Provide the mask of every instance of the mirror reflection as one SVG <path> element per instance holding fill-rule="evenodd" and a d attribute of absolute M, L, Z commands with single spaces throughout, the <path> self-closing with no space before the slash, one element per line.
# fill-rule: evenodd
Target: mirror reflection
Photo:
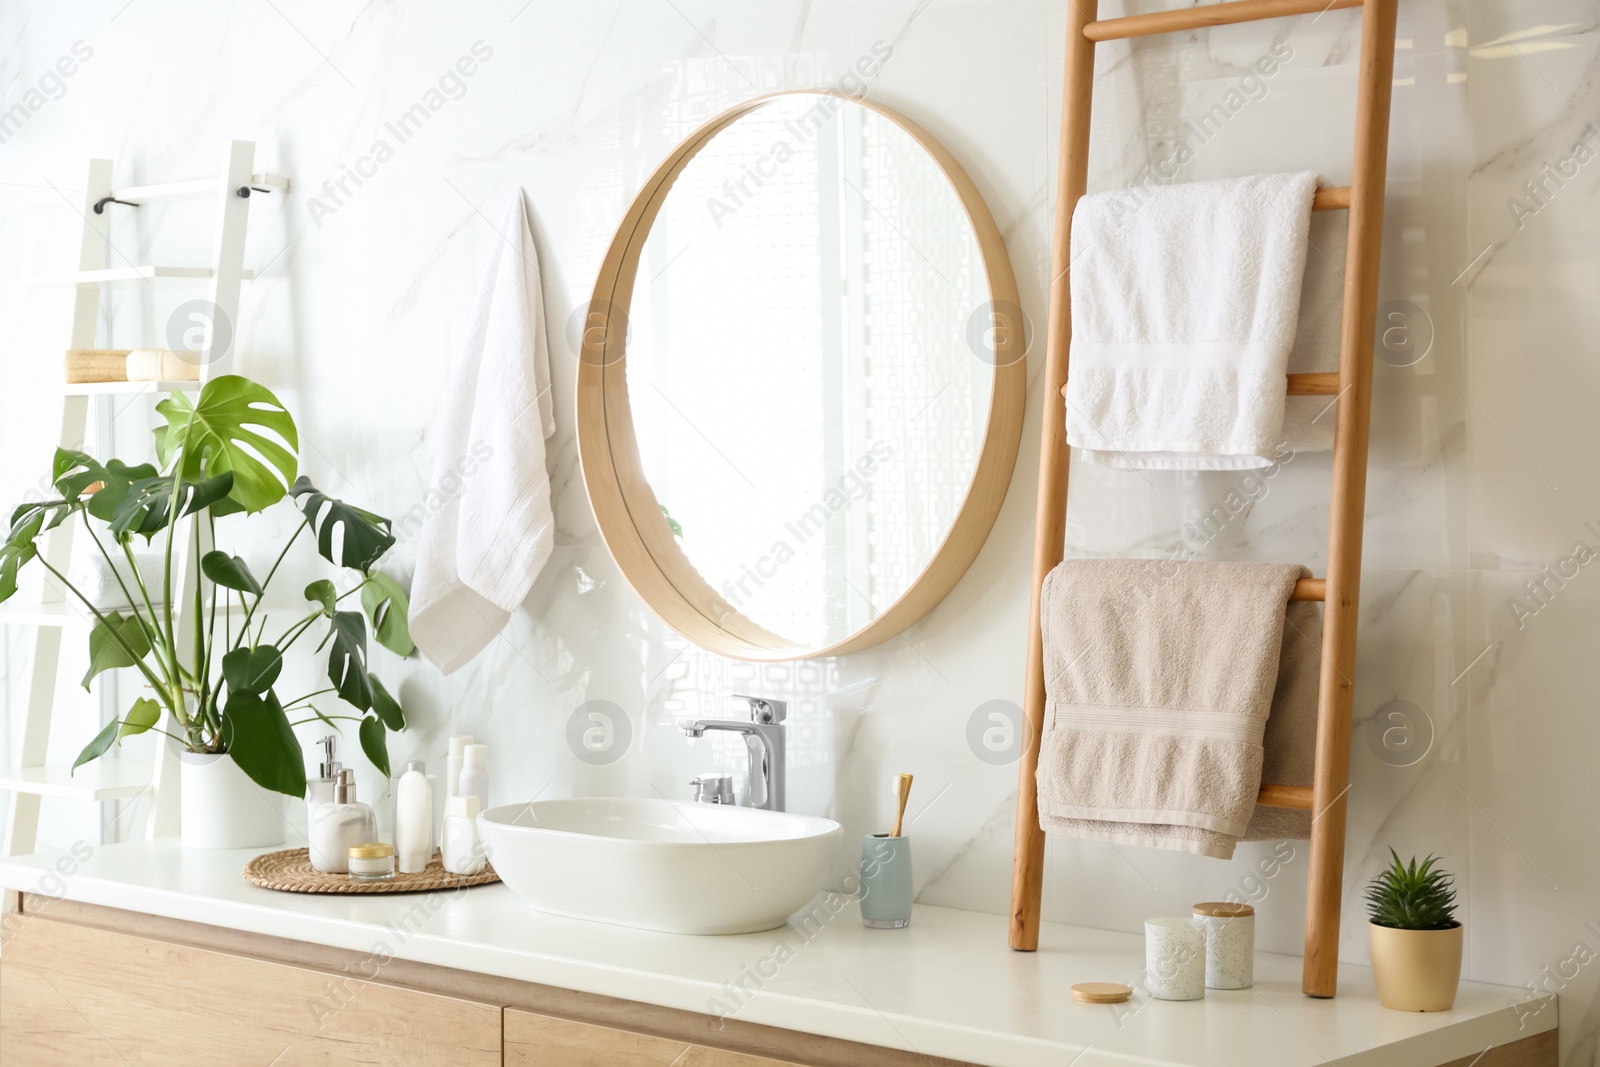
<path fill-rule="evenodd" d="M 665 197 L 642 251 L 630 306 L 627 387 L 643 470 L 673 535 L 694 567 L 729 609 L 795 645 L 822 649 L 861 630 L 904 594 L 927 566 L 963 504 L 984 440 L 995 370 L 988 314 L 989 288 L 977 236 L 954 188 L 936 160 L 895 122 L 850 99 L 793 94 L 775 99 L 726 125 L 688 162 Z"/>

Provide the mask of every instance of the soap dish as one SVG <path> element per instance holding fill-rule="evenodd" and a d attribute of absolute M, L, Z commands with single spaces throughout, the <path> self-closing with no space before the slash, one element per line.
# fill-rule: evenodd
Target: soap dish
<path fill-rule="evenodd" d="M 308 848 L 296 848 L 267 853 L 256 857 L 245 866 L 243 874 L 246 880 L 259 887 L 284 892 L 338 894 L 408 893 L 469 887 L 495 883 L 501 881 L 492 867 L 486 864 L 483 871 L 472 875 L 459 875 L 445 871 L 437 854 L 423 872 L 413 874 L 397 873 L 391 878 L 381 881 L 360 881 L 341 874 L 329 874 L 318 871 L 310 864 Z"/>

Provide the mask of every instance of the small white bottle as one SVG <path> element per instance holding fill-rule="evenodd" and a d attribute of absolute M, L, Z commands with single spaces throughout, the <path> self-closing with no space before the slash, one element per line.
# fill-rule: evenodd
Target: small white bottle
<path fill-rule="evenodd" d="M 431 790 L 421 761 L 412 761 L 396 786 L 395 819 L 395 849 L 399 872 L 403 874 L 416 874 L 425 871 L 432 857 L 432 803 Z"/>
<path fill-rule="evenodd" d="M 484 870 L 486 860 L 477 829 L 478 802 L 474 795 L 458 795 L 447 799 L 442 841 L 441 858 L 444 869 L 453 874 L 474 875 Z"/>
<path fill-rule="evenodd" d="M 342 769 L 339 773 L 333 801 L 318 805 L 311 818 L 309 841 L 310 863 L 319 872 L 348 874 L 348 851 L 351 846 L 375 841 L 377 837 L 377 823 L 373 809 L 357 800 L 353 769 Z"/>
<path fill-rule="evenodd" d="M 464 748 L 462 768 L 456 796 L 473 796 L 477 798 L 479 811 L 488 810 L 489 775 L 488 768 L 488 746 L 481 744 L 469 744 Z"/>
<path fill-rule="evenodd" d="M 459 795 L 459 781 L 463 765 L 465 748 L 473 743 L 473 738 L 468 734 L 449 737 L 446 772 L 445 793 L 447 798 Z"/>

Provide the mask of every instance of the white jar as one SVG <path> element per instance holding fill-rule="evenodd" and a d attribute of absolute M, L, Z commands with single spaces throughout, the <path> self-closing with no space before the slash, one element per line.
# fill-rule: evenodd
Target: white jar
<path fill-rule="evenodd" d="M 1202 999 L 1205 995 L 1206 977 L 1206 943 L 1204 931 L 1193 919 L 1181 917 L 1165 917 L 1145 920 L 1146 969 L 1145 980 L 1147 992 L 1156 999 L 1179 1001 Z"/>
<path fill-rule="evenodd" d="M 1194 918 L 1204 928 L 1206 942 L 1206 986 L 1215 989 L 1244 989 L 1253 984 L 1254 926 L 1255 916 L 1253 906 L 1246 903 L 1206 902 L 1193 905 Z"/>

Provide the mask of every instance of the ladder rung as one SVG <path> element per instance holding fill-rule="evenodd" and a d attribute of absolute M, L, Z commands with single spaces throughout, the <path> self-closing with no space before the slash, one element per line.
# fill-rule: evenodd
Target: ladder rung
<path fill-rule="evenodd" d="M 1313 210 L 1326 211 L 1348 209 L 1351 203 L 1352 190 L 1348 185 L 1343 187 L 1321 188 L 1316 190 L 1313 203 Z"/>
<path fill-rule="evenodd" d="M 1194 29 L 1362 6 L 1363 0 L 1230 0 L 1225 2 L 1154 13 L 1089 22 L 1084 27 L 1084 37 L 1096 42 Z"/>
<path fill-rule="evenodd" d="M 70 274 L 29 278 L 23 284 L 36 287 L 64 285 L 85 286 L 126 282 L 144 283 L 154 279 L 180 278 L 185 279 L 210 279 L 215 272 L 209 267 L 184 267 L 153 265 L 140 265 L 136 266 L 81 271 Z M 241 272 L 241 280 L 253 280 L 253 271 L 246 270 Z"/>
<path fill-rule="evenodd" d="M 1297 580 L 1290 599 L 1296 601 L 1324 601 L 1326 592 L 1326 579 L 1304 578 Z"/>
<path fill-rule="evenodd" d="M 1316 396 L 1323 395 L 1331 396 L 1339 394 L 1339 375 L 1336 371 L 1322 373 L 1300 373 L 1287 375 L 1287 396 Z"/>
<path fill-rule="evenodd" d="M 152 775 L 152 766 L 149 760 L 120 759 L 114 762 L 99 761 L 75 769 L 67 765 L 7 768 L 0 769 L 0 789 L 10 792 L 88 801 L 101 801 L 134 797 L 149 789 Z"/>
<path fill-rule="evenodd" d="M 64 601 L 21 601 L 14 598 L 0 605 L 0 624 L 29 625 L 48 627 L 84 626 L 93 625 L 94 618 L 75 604 Z"/>
<path fill-rule="evenodd" d="M 158 200 L 182 199 L 216 195 L 221 189 L 221 180 L 216 178 L 118 188 L 111 191 L 111 195 L 119 200 L 140 203 Z M 288 190 L 289 182 L 287 178 L 273 174 L 258 173 L 251 176 L 250 183 L 252 187 L 283 191 Z"/>
<path fill-rule="evenodd" d="M 1323 372 L 1319 373 L 1300 373 L 1287 375 L 1286 396 L 1318 396 L 1322 395 L 1333 396 L 1338 395 L 1340 388 L 1339 381 L 1341 376 L 1336 372 Z M 1066 386 L 1061 389 L 1062 396 L 1066 396 Z"/>
<path fill-rule="evenodd" d="M 198 391 L 204 384 L 197 380 L 137 380 L 105 382 L 59 384 L 47 386 L 37 391 L 40 395 L 61 396 L 136 395 L 157 395 L 164 396 L 175 390 L 186 392 Z"/>
<path fill-rule="evenodd" d="M 1312 811 L 1314 805 L 1313 790 L 1309 787 L 1274 784 L 1263 784 L 1260 788 L 1256 803 L 1268 806 Z"/>

